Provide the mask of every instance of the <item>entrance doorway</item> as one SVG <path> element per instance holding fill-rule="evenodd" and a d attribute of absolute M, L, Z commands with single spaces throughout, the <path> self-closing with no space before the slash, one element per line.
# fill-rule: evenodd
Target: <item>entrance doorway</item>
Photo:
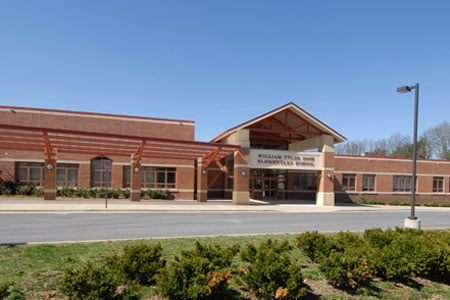
<path fill-rule="evenodd" d="M 254 199 L 284 199 L 285 197 L 286 182 L 287 176 L 287 171 L 283 170 L 252 169 L 250 172 L 250 184 L 249 189 L 250 193 Z"/>

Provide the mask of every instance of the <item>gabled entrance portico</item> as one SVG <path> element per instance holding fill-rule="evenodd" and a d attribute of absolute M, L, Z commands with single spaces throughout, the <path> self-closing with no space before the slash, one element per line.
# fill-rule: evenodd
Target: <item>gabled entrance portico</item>
<path fill-rule="evenodd" d="M 233 128 L 216 137 L 212 142 L 241 145 L 241 151 L 247 148 L 249 153 L 248 164 L 250 174 L 248 186 L 252 197 L 262 199 L 298 199 L 302 196 L 314 197 L 317 205 L 334 205 L 334 144 L 346 141 L 344 137 L 293 103 L 289 103 L 270 112 Z M 243 179 L 238 177 L 239 182 Z"/>

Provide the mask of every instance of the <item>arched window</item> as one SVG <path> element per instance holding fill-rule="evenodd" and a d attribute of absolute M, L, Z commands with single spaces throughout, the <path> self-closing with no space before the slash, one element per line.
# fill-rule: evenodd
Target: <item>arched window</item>
<path fill-rule="evenodd" d="M 111 187 L 111 172 L 112 160 L 106 157 L 98 157 L 91 160 L 91 187 Z"/>

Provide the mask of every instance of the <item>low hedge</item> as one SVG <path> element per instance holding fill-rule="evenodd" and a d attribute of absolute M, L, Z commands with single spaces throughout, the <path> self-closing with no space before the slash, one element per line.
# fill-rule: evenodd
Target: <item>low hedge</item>
<path fill-rule="evenodd" d="M 60 290 L 71 299 L 135 299 L 140 297 L 135 291 L 143 289 L 139 286 L 153 286 L 155 292 L 167 299 L 241 299 L 248 297 L 259 299 L 300 299 L 307 295 L 308 287 L 303 281 L 302 266 L 297 259 L 298 255 L 287 241 L 280 242 L 269 239 L 258 245 L 248 244 L 242 247 L 235 245 L 228 247 L 221 247 L 217 245 L 205 245 L 197 242 L 192 250 L 182 252 L 168 263 L 162 259 L 163 251 L 159 244 L 151 246 L 141 244 L 124 248 L 122 255 L 114 255 L 95 262 L 90 261 L 77 269 L 67 270 L 61 283 Z M 347 290 L 357 291 L 362 288 L 370 288 L 375 279 L 403 282 L 418 276 L 433 279 L 450 278 L 450 231 L 424 231 L 399 229 L 391 230 L 372 229 L 360 234 L 348 232 L 341 232 L 333 236 L 321 234 L 317 232 L 307 232 L 296 236 L 295 244 L 311 261 L 319 264 L 319 269 L 328 281 L 335 287 Z M 6 286 L 0 292 L 5 293 Z M 249 295 L 242 295 L 244 290 Z"/>
<path fill-rule="evenodd" d="M 410 229 L 389 229 L 384 231 L 380 229 L 365 230 L 361 238 L 356 233 L 340 232 L 336 237 L 327 237 L 315 232 L 309 232 L 301 234 L 296 238 L 296 244 L 312 261 L 320 263 L 320 269 L 330 283 L 336 287 L 347 289 L 355 289 L 369 285 L 374 278 L 378 277 L 384 280 L 406 281 L 416 276 L 420 276 L 428 278 L 438 277 L 443 278 L 450 278 L 450 233 L 445 231 L 422 231 Z"/>

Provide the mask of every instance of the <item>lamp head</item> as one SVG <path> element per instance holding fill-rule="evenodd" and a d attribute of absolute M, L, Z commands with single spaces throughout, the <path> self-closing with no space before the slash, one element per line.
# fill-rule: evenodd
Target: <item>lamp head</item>
<path fill-rule="evenodd" d="M 398 87 L 397 90 L 397 92 L 402 93 L 406 93 L 411 91 L 412 89 L 411 87 L 407 86 L 401 86 L 403 87 Z"/>

